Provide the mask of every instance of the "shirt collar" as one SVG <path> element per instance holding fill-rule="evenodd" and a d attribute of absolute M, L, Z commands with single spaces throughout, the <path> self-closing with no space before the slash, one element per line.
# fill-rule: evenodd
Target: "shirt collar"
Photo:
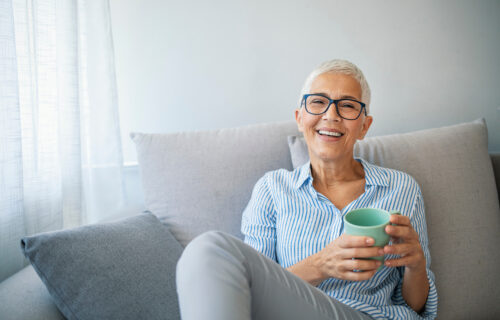
<path fill-rule="evenodd" d="M 362 164 L 365 172 L 365 176 L 366 184 L 369 185 L 388 187 L 389 185 L 389 178 L 387 172 L 382 168 L 378 166 L 372 164 L 368 162 L 361 158 L 354 158 Z"/>
<path fill-rule="evenodd" d="M 295 188 L 298 189 L 306 182 L 306 180 L 310 179 L 312 180 L 311 170 L 310 165 L 310 161 L 307 161 L 305 164 L 298 168 L 299 175 L 295 185 Z"/>
<path fill-rule="evenodd" d="M 355 158 L 355 160 L 359 161 L 363 166 L 365 174 L 366 185 L 382 186 L 386 187 L 389 186 L 389 180 L 386 172 L 382 168 L 367 162 L 361 158 Z M 295 185 L 295 188 L 298 189 L 307 181 L 312 179 L 310 161 L 298 168 L 299 174 L 298 178 Z"/>

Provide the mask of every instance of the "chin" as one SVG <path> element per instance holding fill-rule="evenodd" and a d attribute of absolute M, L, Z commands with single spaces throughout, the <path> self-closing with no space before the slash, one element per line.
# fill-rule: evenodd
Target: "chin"
<path fill-rule="evenodd" d="M 320 161 L 325 162 L 333 162 L 337 160 L 343 156 L 341 154 L 328 152 L 325 153 L 321 152 L 323 153 L 316 154 L 316 155 L 314 158 Z"/>
<path fill-rule="evenodd" d="M 345 157 L 353 158 L 353 153 L 344 152 L 344 150 L 334 150 L 331 149 L 327 150 L 320 150 L 316 152 L 311 152 L 308 154 L 315 154 L 314 158 L 320 161 L 325 162 L 334 162 L 343 159 L 347 158 Z"/>

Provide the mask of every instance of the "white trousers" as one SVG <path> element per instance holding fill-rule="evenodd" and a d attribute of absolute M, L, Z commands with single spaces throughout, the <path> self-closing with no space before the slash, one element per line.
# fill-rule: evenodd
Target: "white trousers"
<path fill-rule="evenodd" d="M 294 320 L 371 319 L 369 316 L 335 300 L 322 291 L 296 276 L 240 240 L 228 234 L 222 232 L 210 231 L 199 236 L 190 242 L 184 251 L 177 265 L 176 278 L 182 320 L 277 320 L 281 319 Z"/>

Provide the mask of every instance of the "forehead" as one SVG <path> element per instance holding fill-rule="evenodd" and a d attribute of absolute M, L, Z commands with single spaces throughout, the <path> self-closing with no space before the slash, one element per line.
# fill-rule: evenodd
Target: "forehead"
<path fill-rule="evenodd" d="M 353 77 L 349 75 L 342 74 L 336 73 L 323 73 L 318 76 L 311 84 L 310 93 L 322 93 L 328 95 L 331 99 L 336 99 L 340 98 L 344 96 L 350 96 L 360 100 L 362 93 L 361 86 L 357 80 Z"/>

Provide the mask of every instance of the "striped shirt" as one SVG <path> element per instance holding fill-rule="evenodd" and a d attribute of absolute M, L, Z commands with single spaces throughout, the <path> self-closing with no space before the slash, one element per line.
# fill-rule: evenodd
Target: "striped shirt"
<path fill-rule="evenodd" d="M 424 312 L 419 315 L 407 305 L 402 295 L 402 287 L 404 267 L 391 268 L 383 266 L 369 281 L 352 281 L 329 278 L 323 281 L 318 288 L 337 300 L 374 318 L 407 319 L 431 319 L 437 316 L 437 293 L 434 281 L 434 275 L 429 268 L 431 260 L 429 251 L 423 199 L 420 188 L 415 180 L 410 175 L 396 170 L 379 167 L 371 164 L 362 159 L 355 159 L 363 165 L 365 176 L 365 192 L 341 210 L 337 209 L 329 199 L 315 190 L 309 162 L 293 171 L 282 169 L 268 172 L 256 183 L 250 200 L 243 213 L 241 230 L 245 237 L 244 241 L 258 251 L 279 263 L 282 267 L 287 268 L 318 252 L 344 232 L 343 216 L 351 210 L 365 207 L 378 208 L 386 210 L 397 210 L 410 218 L 413 227 L 419 235 L 419 239 L 426 259 L 430 289 Z M 386 255 L 386 259 L 398 258 L 396 255 Z"/>

